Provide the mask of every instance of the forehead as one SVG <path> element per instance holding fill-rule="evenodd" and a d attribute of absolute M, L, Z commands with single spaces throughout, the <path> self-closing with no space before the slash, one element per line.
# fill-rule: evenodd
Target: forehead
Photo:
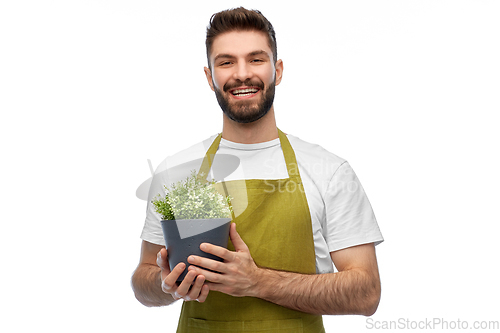
<path fill-rule="evenodd" d="M 272 55 L 272 52 L 268 42 L 268 39 L 266 34 L 261 31 L 233 31 L 224 33 L 216 37 L 213 42 L 210 58 L 212 60 L 219 54 L 229 54 L 235 56 L 235 57 L 248 55 L 249 53 L 262 50 L 266 52 L 271 59 Z"/>

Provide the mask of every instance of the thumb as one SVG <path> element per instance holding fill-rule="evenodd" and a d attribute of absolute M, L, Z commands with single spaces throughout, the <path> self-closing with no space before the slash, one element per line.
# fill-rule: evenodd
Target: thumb
<path fill-rule="evenodd" d="M 158 252 L 157 257 L 157 265 L 163 270 L 169 270 L 168 257 L 168 253 L 166 249 L 164 248 L 163 248 Z"/>
<path fill-rule="evenodd" d="M 247 246 L 240 236 L 236 230 L 236 225 L 235 223 L 231 223 L 230 230 L 230 237 L 236 251 L 237 252 L 245 251 L 249 251 Z"/>

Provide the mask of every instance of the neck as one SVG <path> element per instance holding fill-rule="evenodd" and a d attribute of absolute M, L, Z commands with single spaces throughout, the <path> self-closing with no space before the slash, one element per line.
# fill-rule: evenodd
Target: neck
<path fill-rule="evenodd" d="M 270 141 L 279 138 L 276 123 L 273 105 L 268 113 L 263 117 L 256 121 L 251 123 L 242 124 L 229 119 L 224 113 L 223 118 L 223 126 L 222 137 L 226 140 L 238 143 L 250 144 Z"/>

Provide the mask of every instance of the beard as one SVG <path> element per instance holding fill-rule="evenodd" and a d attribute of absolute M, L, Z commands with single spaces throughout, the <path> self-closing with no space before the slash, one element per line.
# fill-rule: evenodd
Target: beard
<path fill-rule="evenodd" d="M 258 120 L 266 115 L 269 111 L 273 104 L 275 92 L 275 81 L 269 86 L 267 90 L 263 90 L 265 85 L 261 82 L 252 82 L 248 80 L 243 83 L 238 84 L 224 85 L 223 90 L 224 92 L 214 86 L 214 88 L 217 100 L 222 110 L 227 117 L 232 120 L 239 123 L 250 123 Z M 242 86 L 248 86 L 259 87 L 262 93 L 262 97 L 260 101 L 255 104 L 255 101 L 239 100 L 230 104 L 230 97 L 226 97 L 226 95 L 230 89 L 236 88 Z"/>

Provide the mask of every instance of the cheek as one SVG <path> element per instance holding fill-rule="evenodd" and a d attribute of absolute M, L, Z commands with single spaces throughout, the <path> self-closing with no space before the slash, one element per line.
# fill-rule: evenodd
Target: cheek
<path fill-rule="evenodd" d="M 227 81 L 227 77 L 226 79 L 223 75 L 218 74 L 214 74 L 212 78 L 213 78 L 213 83 L 215 88 L 217 88 L 221 91 L 224 85 Z"/>
<path fill-rule="evenodd" d="M 265 82 L 269 85 L 273 83 L 275 78 L 275 71 L 273 70 L 268 70 L 264 72 L 263 71 L 260 76 L 264 82 Z"/>

